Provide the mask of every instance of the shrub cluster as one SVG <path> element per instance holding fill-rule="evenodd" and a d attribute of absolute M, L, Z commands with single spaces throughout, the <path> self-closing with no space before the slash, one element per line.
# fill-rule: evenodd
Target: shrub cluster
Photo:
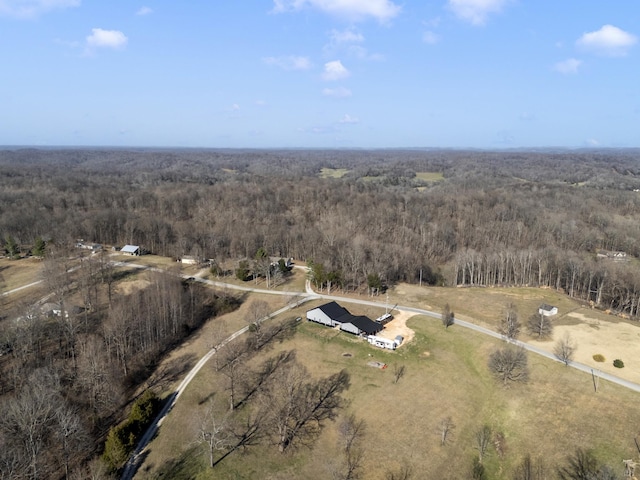
<path fill-rule="evenodd" d="M 624 366 L 624 362 L 620 359 L 615 359 L 613 362 L 614 367 L 619 368 L 623 368 Z"/>
<path fill-rule="evenodd" d="M 600 354 L 596 354 L 592 357 L 594 361 L 599 362 L 603 362 L 606 360 L 604 356 Z"/>
<path fill-rule="evenodd" d="M 159 398 L 151 390 L 147 390 L 136 400 L 126 421 L 110 429 L 105 444 L 105 449 L 102 458 L 111 470 L 116 470 L 122 467 L 134 449 L 139 439 L 144 433 L 155 417 L 160 408 L 161 403 Z"/>

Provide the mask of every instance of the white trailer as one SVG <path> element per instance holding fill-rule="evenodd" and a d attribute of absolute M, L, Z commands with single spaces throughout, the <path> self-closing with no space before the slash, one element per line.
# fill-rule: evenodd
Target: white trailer
<path fill-rule="evenodd" d="M 392 340 L 385 338 L 372 335 L 367 336 L 367 341 L 371 344 L 378 347 L 393 350 L 397 348 L 398 344 L 396 340 Z"/>

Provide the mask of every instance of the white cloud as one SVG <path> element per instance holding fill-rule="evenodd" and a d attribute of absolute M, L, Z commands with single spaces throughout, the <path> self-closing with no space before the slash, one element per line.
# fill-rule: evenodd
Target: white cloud
<path fill-rule="evenodd" d="M 359 123 L 359 119 L 356 117 L 352 117 L 348 114 L 345 114 L 339 121 L 339 123 L 344 124 L 355 124 Z"/>
<path fill-rule="evenodd" d="M 600 142 L 597 140 L 592 138 L 585 140 L 585 145 L 589 147 L 596 147 L 600 146 Z"/>
<path fill-rule="evenodd" d="M 329 14 L 355 21 L 362 20 L 371 17 L 381 22 L 389 21 L 400 13 L 401 7 L 390 0 L 274 0 L 274 5 L 273 12 L 278 13 L 292 11 L 297 11 L 305 7 L 309 7 L 314 8 Z"/>
<path fill-rule="evenodd" d="M 236 103 L 235 103 L 231 106 L 230 110 L 236 112 L 240 110 L 240 106 Z"/>
<path fill-rule="evenodd" d="M 136 15 L 143 16 L 151 14 L 153 11 L 150 7 L 144 6 L 143 5 L 136 13 Z"/>
<path fill-rule="evenodd" d="M 489 15 L 495 13 L 499 13 L 510 0 L 448 0 L 448 6 L 454 13 L 457 16 L 463 20 L 467 21 L 474 25 L 484 25 Z"/>
<path fill-rule="evenodd" d="M 433 45 L 439 42 L 440 40 L 440 36 L 435 33 L 431 31 L 427 31 L 423 33 L 423 42 L 428 44 Z"/>
<path fill-rule="evenodd" d="M 313 66 L 311 62 L 307 57 L 299 56 L 295 56 L 291 55 L 293 56 L 266 57 L 261 60 L 268 65 L 276 66 L 285 70 L 308 70 Z"/>
<path fill-rule="evenodd" d="M 352 29 L 348 29 L 343 31 L 339 31 L 334 29 L 329 34 L 332 44 L 356 43 L 360 43 L 364 42 L 364 36 L 358 32 L 357 32 Z"/>
<path fill-rule="evenodd" d="M 574 58 L 570 58 L 561 62 L 557 62 L 554 66 L 554 70 L 563 74 L 574 74 L 578 73 L 578 68 L 582 65 L 582 61 Z"/>
<path fill-rule="evenodd" d="M 578 46 L 597 54 L 609 56 L 624 56 L 632 46 L 636 44 L 638 40 L 636 36 L 612 25 L 605 25 L 599 30 L 583 34 L 576 42 Z"/>
<path fill-rule="evenodd" d="M 329 62 L 325 63 L 324 68 L 323 79 L 326 81 L 335 81 L 344 79 L 350 76 L 350 72 L 343 66 L 340 60 L 336 60 Z"/>
<path fill-rule="evenodd" d="M 60 9 L 80 6 L 82 0 L 0 0 L 0 15 L 4 15 L 19 18 L 32 18 L 56 9 Z"/>
<path fill-rule="evenodd" d="M 329 34 L 330 42 L 323 47 L 323 54 L 327 57 L 336 56 L 345 52 L 348 56 L 364 60 L 369 60 L 378 61 L 383 59 L 383 55 L 370 53 L 363 45 L 365 38 L 363 35 L 353 28 L 340 31 L 334 29 Z"/>
<path fill-rule="evenodd" d="M 339 87 L 334 89 L 328 88 L 323 89 L 322 94 L 325 96 L 336 98 L 347 98 L 352 96 L 352 91 L 344 87 Z"/>
<path fill-rule="evenodd" d="M 128 43 L 128 39 L 121 31 L 115 30 L 106 30 L 99 28 L 92 29 L 92 34 L 86 37 L 86 42 L 88 49 L 97 48 L 116 48 L 114 49 L 122 48 Z"/>

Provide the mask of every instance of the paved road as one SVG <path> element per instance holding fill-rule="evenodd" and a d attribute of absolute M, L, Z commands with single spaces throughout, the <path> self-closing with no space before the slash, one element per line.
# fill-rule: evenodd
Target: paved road
<path fill-rule="evenodd" d="M 43 282 L 43 280 L 40 280 L 24 285 L 2 293 L 1 296 L 9 295 L 16 292 L 35 286 Z"/>
<path fill-rule="evenodd" d="M 189 372 L 176 389 L 168 398 L 163 408 L 154 420 L 141 439 L 126 464 L 121 479 L 128 480 L 132 479 L 144 458 L 143 454 L 148 444 L 153 438 L 166 416 L 171 410 L 188 385 L 207 362 L 221 347 L 248 331 L 249 325 L 235 332 L 205 354 Z M 308 301 L 312 300 L 317 297 L 311 296 L 306 296 L 295 301 L 273 312 L 258 321 L 263 322 L 271 318 L 275 317 Z M 274 291 L 266 291 L 264 292 L 275 293 Z M 206 280 L 200 280 L 206 283 Z"/>
<path fill-rule="evenodd" d="M 602 371 L 596 370 L 589 366 L 578 362 L 570 362 L 568 366 L 589 374 L 594 374 L 598 377 L 627 388 L 640 393 L 640 384 L 635 383 L 618 377 Z M 504 336 L 496 332 L 481 326 L 456 318 L 454 318 L 454 325 L 460 326 L 501 340 L 508 341 Z M 387 303 L 344 297 L 318 294 L 314 294 L 318 297 L 329 300 L 333 300 L 345 303 L 351 303 L 371 306 L 384 307 Z M 539 355 L 557 362 L 564 363 L 553 354 L 537 346 L 519 341 L 510 341 L 514 344 Z M 440 321 L 441 313 L 413 307 L 398 305 L 396 309 L 432 317 Z"/>
<path fill-rule="evenodd" d="M 131 480 L 139 467 L 142 460 L 144 451 L 164 419 L 171 410 L 182 393 L 200 370 L 221 346 L 243 334 L 248 330 L 248 326 L 235 332 L 216 347 L 212 348 L 191 370 L 168 399 L 164 407 L 142 438 L 125 466 L 121 480 Z M 259 321 L 264 321 L 311 300 L 322 299 L 384 308 L 388 304 L 384 302 L 322 294 L 313 291 L 309 280 L 306 281 L 305 292 L 288 292 L 254 288 L 203 279 L 194 276 L 194 280 L 214 287 L 267 294 L 297 296 L 296 301 L 274 312 Z M 577 362 L 571 362 L 568 366 L 590 374 L 594 373 L 599 377 L 635 391 L 640 392 L 640 385 L 603 372 L 595 371 L 590 367 Z M 498 333 L 481 326 L 456 318 L 453 325 L 469 329 L 498 339 L 507 340 Z M 431 317 L 440 321 L 441 313 L 409 306 L 396 305 L 395 309 L 414 313 Z M 551 360 L 561 362 L 554 355 L 536 346 L 518 341 L 510 342 Z M 148 269 L 159 271 L 160 269 L 142 265 L 120 262 L 113 262 L 118 266 L 128 266 L 133 268 Z M 183 278 L 191 278 L 187 275 L 182 275 Z"/>

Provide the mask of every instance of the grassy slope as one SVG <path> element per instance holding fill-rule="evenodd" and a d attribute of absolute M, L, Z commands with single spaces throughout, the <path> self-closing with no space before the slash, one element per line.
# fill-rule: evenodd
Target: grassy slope
<path fill-rule="evenodd" d="M 394 352 L 377 350 L 346 334 L 313 324 L 302 323 L 295 338 L 275 348 L 296 350 L 313 375 L 327 375 L 347 367 L 353 384 L 346 395 L 350 401 L 349 410 L 368 423 L 364 466 L 366 479 L 383 479 L 385 472 L 406 462 L 413 466 L 415 478 L 464 478 L 474 453 L 473 440 L 475 432 L 484 422 L 505 433 L 507 454 L 501 460 L 492 447 L 486 465 L 491 478 L 509 478 L 514 466 L 526 452 L 545 457 L 549 463 L 557 463 L 577 447 L 594 448 L 599 458 L 618 468 L 621 458 L 631 458 L 635 452 L 629 425 L 638 425 L 640 413 L 635 407 L 637 395 L 602 381 L 598 394 L 593 393 L 590 377 L 549 361 L 530 355 L 532 378 L 530 383 L 505 389 L 491 378 L 486 367 L 487 355 L 498 345 L 495 341 L 454 326 L 446 331 L 433 319 L 414 317 L 409 325 L 416 330 L 416 341 Z M 194 446 L 193 420 L 203 401 L 211 396 L 225 396 L 219 377 L 209 368 L 203 370 L 162 426 L 159 436 L 151 446 L 151 456 L 138 478 L 210 478 L 204 458 Z M 215 478 L 330 478 L 330 469 L 340 462 L 337 446 L 336 424 L 329 424 L 313 450 L 303 449 L 292 455 L 281 456 L 271 447 L 256 447 L 243 454 L 234 453 L 216 467 Z M 451 444 L 445 447 L 438 445 L 437 424 L 445 416 L 451 416 L 456 426 Z M 406 364 L 407 372 L 398 384 L 393 384 L 393 364 Z M 390 367 L 382 371 L 365 365 L 371 359 L 387 362 Z M 353 357 L 343 357 L 344 352 L 352 353 Z"/>

